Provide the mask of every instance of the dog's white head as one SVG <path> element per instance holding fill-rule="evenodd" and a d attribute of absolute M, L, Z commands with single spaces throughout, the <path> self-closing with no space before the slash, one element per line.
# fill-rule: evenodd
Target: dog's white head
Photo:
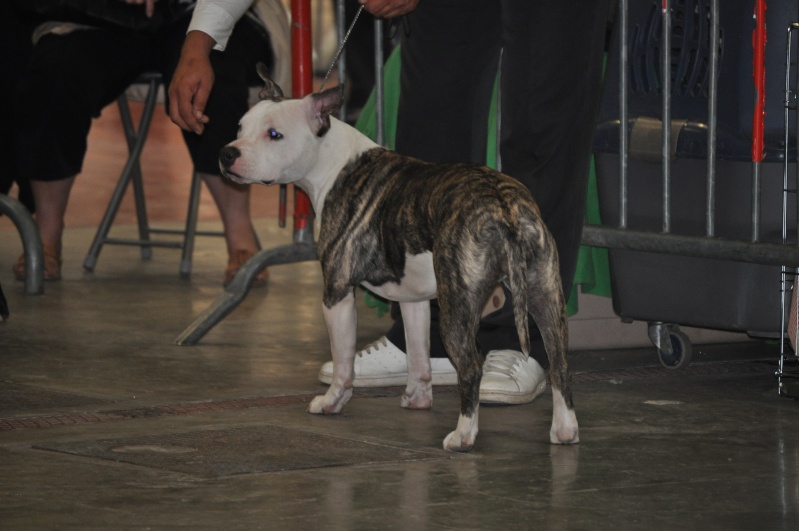
<path fill-rule="evenodd" d="M 261 101 L 251 108 L 241 119 L 239 132 L 236 140 L 221 149 L 219 159 L 221 172 L 226 177 L 238 183 L 289 183 L 305 178 L 318 162 L 319 147 L 331 126 L 331 116 L 340 108 L 343 98 L 343 86 L 338 86 L 319 93 L 311 94 L 301 99 L 286 99 L 278 86 L 265 75 L 266 68 L 259 64 L 258 71 L 266 84 L 259 94 Z"/>

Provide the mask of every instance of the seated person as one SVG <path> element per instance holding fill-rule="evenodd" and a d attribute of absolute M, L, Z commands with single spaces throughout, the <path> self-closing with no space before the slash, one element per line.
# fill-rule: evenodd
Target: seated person
<path fill-rule="evenodd" d="M 36 207 L 35 217 L 43 241 L 45 280 L 58 280 L 61 276 L 61 255 L 65 213 L 70 192 L 77 176 L 81 172 L 92 120 L 145 71 L 159 71 L 168 87 L 177 64 L 192 15 L 191 5 L 170 21 L 151 31 L 53 21 L 44 23 L 37 28 L 30 60 L 18 83 L 16 130 L 17 175 L 31 181 Z M 229 283 L 240 266 L 259 249 L 250 218 L 249 188 L 220 178 L 217 159 L 220 148 L 236 137 L 239 119 L 248 109 L 248 86 L 257 80 L 255 64 L 275 65 L 269 34 L 251 6 L 246 15 L 241 17 L 227 40 L 219 42 L 209 58 L 216 81 L 213 92 L 208 98 L 206 111 L 209 118 L 202 131 L 183 133 L 194 167 L 209 189 L 220 212 L 229 256 L 223 283 Z M 14 277 L 24 281 L 26 273 L 24 255 L 13 267 Z M 265 283 L 269 272 L 264 269 L 256 279 L 256 283 Z M 149 12 L 155 2 L 148 0 L 140 8 Z M 142 4 L 142 0 L 124 0 L 128 3 Z"/>

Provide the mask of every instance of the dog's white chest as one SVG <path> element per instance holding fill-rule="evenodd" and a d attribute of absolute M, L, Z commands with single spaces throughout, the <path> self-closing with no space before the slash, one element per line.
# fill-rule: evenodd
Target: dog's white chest
<path fill-rule="evenodd" d="M 406 255 L 404 275 L 399 283 L 389 282 L 376 286 L 365 281 L 361 283 L 372 292 L 391 301 L 404 302 L 412 302 L 428 300 L 436 298 L 437 286 L 433 266 L 432 252 L 427 252 L 416 255 Z"/>

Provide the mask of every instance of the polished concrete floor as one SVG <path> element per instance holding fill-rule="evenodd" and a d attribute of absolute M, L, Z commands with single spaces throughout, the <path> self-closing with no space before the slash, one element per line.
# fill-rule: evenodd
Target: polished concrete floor
<path fill-rule="evenodd" d="M 733 335 L 734 343 L 695 345 L 694 363 L 678 372 L 659 368 L 654 348 L 608 348 L 620 327 L 574 325 L 576 350 L 570 354 L 582 443 L 570 448 L 547 443 L 552 401 L 548 392 L 529 405 L 481 408 L 481 433 L 472 453 L 453 455 L 440 450 L 442 440 L 455 424 L 459 408 L 455 387 L 437 387 L 433 411 L 413 412 L 399 408 L 400 388 L 361 389 L 340 416 L 316 417 L 305 412 L 309 400 L 326 388 L 315 380 L 319 366 L 330 357 L 320 307 L 321 280 L 316 262 L 273 267 L 269 287 L 253 290 L 240 306 L 193 347 L 175 346 L 174 339 L 223 292 L 220 283 L 226 256 L 219 238 L 199 238 L 191 280 L 178 278 L 178 251 L 156 249 L 152 261 L 141 261 L 135 248 L 105 247 L 92 275 L 80 267 L 107 198 L 97 187 L 114 183 L 102 170 L 104 157 L 121 166 L 119 128 L 113 122 L 90 141 L 90 164 L 76 186 L 68 213 L 63 281 L 46 284 L 44 295 L 26 296 L 9 271 L 22 246 L 11 225 L 0 218 L 0 280 L 11 307 L 11 318 L 0 325 L 0 529 L 685 529 L 799 529 L 799 403 L 776 395 L 777 345 Z M 145 157 L 145 172 L 162 170 L 150 199 L 156 217 L 173 223 L 182 216 L 188 171 L 176 154 L 174 129 L 159 126 L 157 117 L 149 150 L 165 150 Z M 291 241 L 270 216 L 274 193 L 259 189 L 255 207 L 258 233 L 266 247 Z M 359 346 L 379 337 L 389 322 L 359 300 Z M 129 209 L 120 229 L 131 233 Z M 214 229 L 219 223 L 204 216 L 203 226 Z"/>
<path fill-rule="evenodd" d="M 697 346 L 694 363 L 679 372 L 660 369 L 652 349 L 582 351 L 571 353 L 582 442 L 575 447 L 556 447 L 547 443 L 551 409 L 549 393 L 529 405 L 481 409 L 481 431 L 474 452 L 457 456 L 440 450 L 441 440 L 454 427 L 458 409 L 456 389 L 438 387 L 433 411 L 413 412 L 399 408 L 399 388 L 361 390 L 339 417 L 316 417 L 305 412 L 308 399 L 325 390 L 315 373 L 329 355 L 319 302 L 321 282 L 316 262 L 274 267 L 269 288 L 253 290 L 241 305 L 194 347 L 176 346 L 173 339 L 221 293 L 222 243 L 216 239 L 200 239 L 191 281 L 178 278 L 176 251 L 157 250 L 152 261 L 142 262 L 134 248 L 105 248 L 93 275 L 79 267 L 93 230 L 82 228 L 67 231 L 64 281 L 47 284 L 44 295 L 27 297 L 8 271 L 20 248 L 12 232 L 0 232 L 0 279 L 13 313 L 0 332 L 0 529 L 104 528 L 295 529 L 796 529 L 799 524 L 799 403 L 775 395 L 776 346 L 760 342 Z M 359 344 L 375 338 L 387 327 L 387 320 L 360 301 Z M 258 226 L 264 239 L 275 245 L 290 237 L 268 220 Z"/>

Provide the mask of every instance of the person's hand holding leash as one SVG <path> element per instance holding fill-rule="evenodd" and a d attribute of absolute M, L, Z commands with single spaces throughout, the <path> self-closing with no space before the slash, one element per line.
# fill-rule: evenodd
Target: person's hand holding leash
<path fill-rule="evenodd" d="M 382 18 L 391 18 L 407 14 L 415 9 L 420 0 L 359 0 L 359 3 L 369 12 L 375 16 Z"/>
<path fill-rule="evenodd" d="M 168 90 L 169 100 L 169 115 L 173 122 L 185 130 L 202 134 L 209 118 L 203 113 L 214 82 L 214 73 L 209 58 L 210 53 L 215 43 L 209 35 L 200 31 L 190 31 L 187 35 L 180 58 Z"/>

